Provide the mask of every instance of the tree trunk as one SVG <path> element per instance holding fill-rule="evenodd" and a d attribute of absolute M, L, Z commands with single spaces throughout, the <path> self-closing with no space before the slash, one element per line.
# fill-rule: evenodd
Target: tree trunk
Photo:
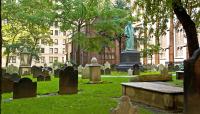
<path fill-rule="evenodd" d="M 10 55 L 10 51 L 8 54 L 7 52 L 6 61 L 6 68 L 8 66 Z"/>
<path fill-rule="evenodd" d="M 191 19 L 191 18 L 187 13 L 185 9 L 184 9 L 182 4 L 181 1 L 182 0 L 173 0 L 173 9 L 178 19 L 182 25 L 185 31 L 187 38 L 187 43 L 189 55 L 190 59 L 195 51 L 196 50 L 199 48 L 198 38 L 197 37 L 197 33 L 196 29 L 195 24 Z"/>
<path fill-rule="evenodd" d="M 144 28 L 144 49 L 147 49 L 147 26 L 145 22 L 144 26 L 145 30 Z M 143 64 L 147 64 L 147 54 L 146 54 L 144 55 L 143 56 Z"/>
<path fill-rule="evenodd" d="M 169 46 L 170 44 L 169 49 L 169 63 L 175 64 L 174 63 L 174 26 L 173 17 L 174 19 L 173 12 L 170 17 L 170 39 L 169 37 L 170 41 L 170 42 Z"/>
<path fill-rule="evenodd" d="M 157 29 L 161 29 L 159 27 L 159 20 L 157 20 L 156 25 L 156 32 L 157 30 L 155 37 L 155 45 L 159 45 L 159 36 L 158 33 L 159 35 L 158 31 L 160 31 Z M 156 65 L 160 63 L 159 56 L 159 50 L 155 52 L 155 63 Z"/>

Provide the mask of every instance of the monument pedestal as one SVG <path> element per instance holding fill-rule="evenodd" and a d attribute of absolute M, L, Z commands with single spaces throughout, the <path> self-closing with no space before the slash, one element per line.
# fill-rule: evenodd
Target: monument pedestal
<path fill-rule="evenodd" d="M 136 50 L 131 50 L 129 51 L 122 51 L 120 55 L 120 64 L 117 65 L 116 69 L 122 71 L 127 71 L 128 69 L 133 67 L 133 65 L 138 64 L 140 64 L 140 52 Z"/>

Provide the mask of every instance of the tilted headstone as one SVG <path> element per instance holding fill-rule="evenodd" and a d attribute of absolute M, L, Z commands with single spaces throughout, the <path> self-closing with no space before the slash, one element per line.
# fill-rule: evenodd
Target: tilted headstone
<path fill-rule="evenodd" d="M 128 76 L 132 76 L 133 72 L 133 71 L 130 67 L 128 70 Z"/>
<path fill-rule="evenodd" d="M 78 72 L 77 70 L 73 70 L 75 69 L 71 66 L 69 66 L 65 68 L 61 70 L 60 69 L 59 78 L 59 94 L 76 94 L 78 91 Z"/>
<path fill-rule="evenodd" d="M 59 73 L 61 69 L 57 68 L 59 69 L 54 70 L 54 77 L 57 78 L 59 77 Z"/>
<path fill-rule="evenodd" d="M 138 64 L 134 64 L 136 65 L 133 65 L 133 75 L 139 75 L 140 73 L 140 69 Z"/>
<path fill-rule="evenodd" d="M 15 82 L 14 84 L 13 95 L 13 99 L 24 98 L 32 97 L 36 97 L 37 89 L 37 84 L 36 82 L 32 82 L 32 80 L 28 78 L 21 78 L 19 82 Z"/>
<path fill-rule="evenodd" d="M 185 100 L 184 106 L 185 104 L 184 109 L 185 107 L 184 112 L 186 114 L 199 114 L 200 108 L 200 49 L 199 49 L 195 51 L 192 57 L 188 60 L 184 61 L 184 102 Z"/>
<path fill-rule="evenodd" d="M 115 109 L 111 109 L 111 114 L 138 114 L 137 107 L 132 105 L 132 104 L 129 97 L 127 96 L 122 96 L 120 99 L 120 103 L 118 105 Z"/>

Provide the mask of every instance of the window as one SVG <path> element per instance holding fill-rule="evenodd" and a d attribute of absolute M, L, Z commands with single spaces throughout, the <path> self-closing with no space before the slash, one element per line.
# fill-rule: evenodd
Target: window
<path fill-rule="evenodd" d="M 55 36 L 58 36 L 58 30 L 55 30 Z"/>
<path fill-rule="evenodd" d="M 65 48 L 63 48 L 63 54 L 65 54 Z"/>
<path fill-rule="evenodd" d="M 54 62 L 58 62 L 58 57 L 54 57 Z"/>
<path fill-rule="evenodd" d="M 43 39 L 41 39 L 41 44 L 46 44 L 46 41 Z"/>
<path fill-rule="evenodd" d="M 64 63 L 64 57 L 62 57 L 62 63 Z"/>
<path fill-rule="evenodd" d="M 66 39 L 63 39 L 63 45 L 66 44 Z"/>
<path fill-rule="evenodd" d="M 41 48 L 41 53 L 45 53 L 45 52 L 44 48 Z"/>
<path fill-rule="evenodd" d="M 58 48 L 54 48 L 54 53 L 57 54 L 58 54 Z"/>
<path fill-rule="evenodd" d="M 53 54 L 53 48 L 50 48 L 49 51 L 50 54 Z"/>
<path fill-rule="evenodd" d="M 45 57 L 41 57 L 41 63 L 45 63 Z"/>
<path fill-rule="evenodd" d="M 58 45 L 58 39 L 55 39 L 54 41 L 54 45 Z"/>
<path fill-rule="evenodd" d="M 51 30 L 51 35 L 53 35 L 53 30 Z"/>
<path fill-rule="evenodd" d="M 16 63 L 16 56 L 12 56 L 12 63 Z"/>
<path fill-rule="evenodd" d="M 57 20 L 54 24 L 55 27 L 58 27 L 58 23 Z"/>
<path fill-rule="evenodd" d="M 53 57 L 49 57 L 49 63 L 53 63 Z"/>

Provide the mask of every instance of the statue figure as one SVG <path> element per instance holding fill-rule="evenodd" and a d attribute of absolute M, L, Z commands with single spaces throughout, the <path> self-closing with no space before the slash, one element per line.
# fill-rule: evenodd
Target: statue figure
<path fill-rule="evenodd" d="M 134 35 L 135 31 L 133 27 L 132 26 L 131 22 L 129 21 L 126 27 L 125 28 L 126 44 L 126 48 L 125 49 L 126 51 L 130 50 L 134 50 Z"/>

